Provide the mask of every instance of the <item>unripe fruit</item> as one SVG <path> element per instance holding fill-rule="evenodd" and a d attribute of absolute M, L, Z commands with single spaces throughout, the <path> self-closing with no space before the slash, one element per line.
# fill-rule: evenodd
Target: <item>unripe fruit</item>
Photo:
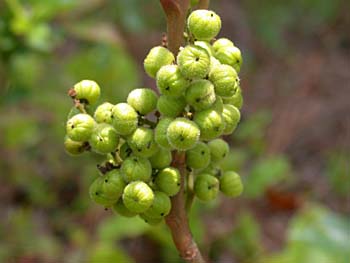
<path fill-rule="evenodd" d="M 93 151 L 94 151 L 101 154 L 105 154 L 110 153 L 116 150 L 118 146 L 119 140 L 119 136 L 116 132 L 113 126 L 112 126 L 108 124 L 103 123 L 96 125 L 94 130 L 89 140 L 89 143 Z"/>
<path fill-rule="evenodd" d="M 74 141 L 88 141 L 94 129 L 95 123 L 94 119 L 90 116 L 91 115 L 81 113 L 76 115 L 75 115 L 67 121 L 66 128 L 66 132 L 68 137 Z"/>
<path fill-rule="evenodd" d="M 158 191 L 154 191 L 154 199 L 153 203 L 150 208 L 143 213 L 147 218 L 157 219 L 162 218 L 169 214 L 171 207 L 171 202 L 169 196 L 163 192 Z"/>
<path fill-rule="evenodd" d="M 65 136 L 64 143 L 64 147 L 67 153 L 74 156 L 83 153 L 85 149 L 84 150 L 85 142 L 79 142 L 71 140 L 68 136 Z"/>
<path fill-rule="evenodd" d="M 227 142 L 222 139 L 218 138 L 219 139 L 215 139 L 209 142 L 208 145 L 210 149 L 211 157 L 211 161 L 215 163 L 220 161 L 226 157 L 226 156 L 229 152 L 229 146 Z"/>
<path fill-rule="evenodd" d="M 163 220 L 163 218 L 152 218 L 148 216 L 143 213 L 143 214 L 138 215 L 144 220 L 145 224 L 146 223 L 153 226 L 160 224 Z"/>
<path fill-rule="evenodd" d="M 132 150 L 134 154 L 134 155 L 143 157 L 147 158 L 151 156 L 157 152 L 159 148 L 154 139 L 154 134 L 152 129 L 143 127 L 138 127 L 127 139 L 128 144 Z"/>
<path fill-rule="evenodd" d="M 125 159 L 122 164 L 121 168 L 121 172 L 125 181 L 127 182 L 136 181 L 142 181 L 146 182 L 150 181 L 152 172 L 152 168 L 150 163 L 148 159 L 140 157 L 135 156 L 131 156 L 131 157 Z"/>
<path fill-rule="evenodd" d="M 155 78 L 158 71 L 161 67 L 165 65 L 169 65 L 173 63 L 175 59 L 173 54 L 170 51 L 164 47 L 160 46 L 156 46 L 151 49 L 146 57 L 144 61 L 144 68 L 147 74 L 151 77 Z"/>
<path fill-rule="evenodd" d="M 98 84 L 94 81 L 90 80 L 83 80 L 74 85 L 74 91 L 76 92 L 76 96 L 75 97 L 80 100 L 89 104 L 94 104 L 98 99 L 100 95 L 100 88 Z"/>
<path fill-rule="evenodd" d="M 221 135 L 224 129 L 224 123 L 222 118 L 220 114 L 215 110 L 211 108 L 211 109 L 206 110 L 195 113 L 194 117 L 194 121 L 198 126 L 200 129 L 200 138 L 203 140 L 210 140 L 215 138 Z"/>
<path fill-rule="evenodd" d="M 197 176 L 194 183 L 194 191 L 196 195 L 200 200 L 205 201 L 210 201 L 216 198 L 218 194 L 219 190 L 219 180 L 215 177 L 209 174 L 202 173 L 198 175 Z"/>
<path fill-rule="evenodd" d="M 91 185 L 89 189 L 90 197 L 97 203 L 106 206 L 110 206 L 117 202 L 121 196 L 123 192 L 124 186 L 125 188 L 125 183 L 121 175 L 119 170 L 112 170 L 104 175 L 97 178 Z"/>
<path fill-rule="evenodd" d="M 238 109 L 242 109 L 241 108 L 243 104 L 243 98 L 241 89 L 238 85 L 236 92 L 233 96 L 227 98 L 223 98 L 223 102 L 226 104 L 230 104 L 234 106 Z"/>
<path fill-rule="evenodd" d="M 197 111 L 203 110 L 208 108 L 215 102 L 216 98 L 213 84 L 210 81 L 201 79 L 203 80 L 197 80 L 191 83 L 187 90 L 185 95 L 186 101 L 189 105 L 190 105 Z"/>
<path fill-rule="evenodd" d="M 211 107 L 211 108 L 215 110 L 220 114 L 222 114 L 223 110 L 223 104 L 224 106 L 223 100 L 220 96 L 216 96 L 216 99 L 214 103 Z"/>
<path fill-rule="evenodd" d="M 172 155 L 170 150 L 165 149 L 161 148 L 159 151 L 149 158 L 149 160 L 152 166 L 152 168 L 158 169 L 162 169 L 168 167 L 170 164 L 172 160 Z"/>
<path fill-rule="evenodd" d="M 105 123 L 112 124 L 113 117 L 112 116 L 112 112 L 114 105 L 108 102 L 105 102 L 97 107 L 94 114 L 94 117 L 97 123 Z"/>
<path fill-rule="evenodd" d="M 198 142 L 196 146 L 186 152 L 186 165 L 194 169 L 201 169 L 207 167 L 210 162 L 211 155 L 210 152 L 209 148 L 206 144 L 202 142 Z"/>
<path fill-rule="evenodd" d="M 138 115 L 134 108 L 129 105 L 130 104 L 124 103 L 119 103 L 114 106 L 112 111 L 113 115 L 113 121 L 112 123 L 117 133 L 121 135 L 128 135 L 132 133 L 137 127 L 138 123 Z"/>
<path fill-rule="evenodd" d="M 243 185 L 241 179 L 239 175 L 233 171 L 226 171 L 220 178 L 220 190 L 226 195 L 230 197 L 236 197 L 240 195 L 242 193 L 243 189 Z"/>
<path fill-rule="evenodd" d="M 188 45 L 180 51 L 177 57 L 177 63 L 181 72 L 183 76 L 189 79 L 204 78 L 206 77 L 209 71 L 210 65 L 210 56 L 206 50 L 198 46 L 192 45 Z"/>
<path fill-rule="evenodd" d="M 200 171 L 202 173 L 209 174 L 213 176 L 218 177 L 221 175 L 221 171 L 220 168 L 213 164 L 213 162 L 211 162 L 207 167 Z"/>
<path fill-rule="evenodd" d="M 133 152 L 131 148 L 130 147 L 127 142 L 124 142 L 121 146 L 119 150 L 119 155 L 122 160 L 124 160 L 131 156 Z"/>
<path fill-rule="evenodd" d="M 176 118 L 175 120 L 171 122 L 167 129 L 167 137 L 169 142 L 171 146 L 178 150 L 184 151 L 193 148 L 198 141 L 200 135 L 200 131 L 196 123 L 185 118 Z"/>
<path fill-rule="evenodd" d="M 221 38 L 217 39 L 213 44 L 212 47 L 214 51 L 215 52 L 216 52 L 220 49 L 228 47 L 234 47 L 234 43 L 230 40 L 226 38 Z"/>
<path fill-rule="evenodd" d="M 159 189 L 161 191 L 165 193 L 169 196 L 173 196 L 177 194 L 180 189 L 181 181 L 180 173 L 179 173 L 178 169 L 171 167 L 167 167 L 159 172 L 156 177 L 155 182 Z"/>
<path fill-rule="evenodd" d="M 235 46 L 233 47 L 228 47 L 222 48 L 218 50 L 215 52 L 215 56 L 222 64 L 226 64 L 232 66 L 236 71 L 238 74 L 240 71 L 240 70 L 242 63 L 242 58 L 240 50 Z"/>
<path fill-rule="evenodd" d="M 142 115 L 145 115 L 151 112 L 156 108 L 157 100 L 157 96 L 155 92 L 153 90 L 145 88 L 141 88 L 139 89 L 135 89 L 130 92 L 127 98 L 127 103 L 131 106 L 139 113 Z"/>
<path fill-rule="evenodd" d="M 214 51 L 212 47 L 209 42 L 205 41 L 195 41 L 194 45 L 195 44 L 197 46 L 199 46 L 206 50 L 210 56 L 213 56 L 214 55 Z"/>
<path fill-rule="evenodd" d="M 224 104 L 224 109 L 222 115 L 225 126 L 223 133 L 224 135 L 230 134 L 234 131 L 238 124 L 240 120 L 240 114 L 239 110 L 235 107 L 231 105 L 227 104 Z"/>
<path fill-rule="evenodd" d="M 113 204 L 112 208 L 113 212 L 117 213 L 119 215 L 126 217 L 133 217 L 137 215 L 137 213 L 133 212 L 126 208 L 122 200 L 123 199 L 119 199 L 115 204 Z"/>
<path fill-rule="evenodd" d="M 174 117 L 172 118 L 179 116 L 183 111 L 186 105 L 186 102 L 184 97 L 183 96 L 176 98 L 164 95 L 161 95 L 158 100 L 157 105 L 157 109 L 160 113 L 166 117 Z"/>
<path fill-rule="evenodd" d="M 225 97 L 229 97 L 235 94 L 237 87 L 238 87 L 237 82 L 237 73 L 231 66 L 223 64 L 213 68 L 210 72 L 209 76 L 209 80 L 214 84 L 216 94 Z"/>
<path fill-rule="evenodd" d="M 173 120 L 172 118 L 162 118 L 158 123 L 154 131 L 155 135 L 155 140 L 158 145 L 163 148 L 168 149 L 172 149 L 172 147 L 169 143 L 167 136 L 167 131 L 168 127 Z"/>
<path fill-rule="evenodd" d="M 196 10 L 192 12 L 188 18 L 187 23 L 188 28 L 189 30 L 195 38 L 197 40 L 204 40 L 209 41 L 216 36 L 219 32 L 221 28 L 221 20 L 219 16 L 214 12 L 209 10 L 201 9 L 200 10 Z"/>
<path fill-rule="evenodd" d="M 156 78 L 157 86 L 160 92 L 165 95 L 175 97 L 180 97 L 182 94 L 186 89 L 189 84 L 189 81 L 183 77 L 177 65 L 167 65 L 162 67 L 161 67 L 156 76 Z"/>
<path fill-rule="evenodd" d="M 146 211 L 152 204 L 154 199 L 154 194 L 152 190 L 145 182 L 139 181 L 136 181 L 129 183 L 124 189 L 123 195 L 122 196 L 125 207 L 132 212 L 137 213 L 142 213 Z"/>

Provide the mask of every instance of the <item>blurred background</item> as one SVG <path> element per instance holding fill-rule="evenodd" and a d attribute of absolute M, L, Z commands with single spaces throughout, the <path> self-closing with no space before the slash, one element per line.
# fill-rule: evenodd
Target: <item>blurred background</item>
<path fill-rule="evenodd" d="M 214 262 L 263 263 L 344 263 L 350 259 L 350 179 L 349 175 L 350 137 L 350 2 L 346 0 L 298 0 L 292 1 L 260 0 L 211 0 L 211 8 L 221 16 L 223 25 L 220 36 L 230 38 L 242 50 L 244 61 L 241 73 L 241 80 L 244 98 L 241 123 L 233 135 L 226 138 L 231 146 L 231 153 L 221 168 L 238 170 L 244 181 L 245 189 L 243 196 L 234 200 L 222 197 L 207 205 L 197 201 L 190 216 L 193 233 L 206 256 Z M 0 262 L 69 262 L 181 262 L 165 226 L 150 227 L 137 218 L 127 219 L 115 215 L 90 201 L 88 194 L 88 186 L 97 175 L 96 165 L 100 160 L 100 156 L 89 154 L 73 158 L 64 153 L 63 144 L 66 117 L 73 103 L 65 93 L 75 83 L 85 78 L 97 81 L 102 88 L 102 100 L 116 103 L 124 100 L 131 89 L 141 87 L 155 87 L 154 81 L 147 77 L 143 71 L 142 62 L 151 47 L 160 44 L 162 34 L 166 29 L 164 14 L 158 1 L 131 0 L 125 1 L 99 0 L 0 0 L 0 229 Z"/>

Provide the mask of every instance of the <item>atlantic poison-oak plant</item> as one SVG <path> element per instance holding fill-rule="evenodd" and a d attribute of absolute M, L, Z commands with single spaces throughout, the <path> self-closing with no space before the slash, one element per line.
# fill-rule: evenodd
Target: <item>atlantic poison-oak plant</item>
<path fill-rule="evenodd" d="M 240 120 L 240 109 L 243 101 L 238 74 L 242 64 L 241 52 L 232 41 L 226 38 L 215 39 L 221 28 L 221 19 L 214 11 L 199 9 L 189 14 L 184 35 L 185 44 L 175 52 L 167 48 L 167 43 L 152 48 L 144 60 L 144 68 L 146 73 L 155 80 L 160 95 L 150 89 L 140 87 L 130 92 L 125 102 L 114 105 L 108 102 L 95 106 L 100 94 L 100 86 L 92 80 L 82 80 L 68 91 L 75 104 L 68 116 L 64 145 L 67 152 L 72 155 L 78 155 L 86 151 L 91 151 L 106 156 L 105 163 L 98 165 L 99 173 L 89 189 L 90 199 L 107 208 L 111 208 L 118 215 L 128 217 L 138 216 L 151 225 L 159 224 L 165 217 L 181 256 L 191 262 L 204 262 L 202 257 L 189 231 L 185 207 L 189 210 L 194 197 L 204 201 L 214 200 L 220 192 L 229 197 L 235 197 L 241 194 L 243 188 L 240 177 L 235 171 L 221 172 L 217 165 L 229 153 L 229 145 L 219 136 L 232 134 Z M 88 114 L 94 109 L 94 113 Z"/>

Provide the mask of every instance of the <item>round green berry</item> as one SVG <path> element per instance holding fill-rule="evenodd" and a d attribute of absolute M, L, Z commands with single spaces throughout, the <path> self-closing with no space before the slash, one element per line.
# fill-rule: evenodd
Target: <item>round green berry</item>
<path fill-rule="evenodd" d="M 124 142 L 119 149 L 119 155 L 122 160 L 124 160 L 131 156 L 133 152 L 131 148 L 130 147 L 127 142 Z"/>
<path fill-rule="evenodd" d="M 189 84 L 189 81 L 185 78 L 182 75 L 177 65 L 168 65 L 161 67 L 156 76 L 156 78 L 157 86 L 160 92 L 165 95 L 175 97 L 180 97 L 182 94 L 186 89 Z"/>
<path fill-rule="evenodd" d="M 169 166 L 172 160 L 172 155 L 170 150 L 161 148 L 158 152 L 149 158 L 149 160 L 152 166 L 152 168 L 158 169 L 162 169 Z"/>
<path fill-rule="evenodd" d="M 221 20 L 219 16 L 214 12 L 210 10 L 200 9 L 192 12 L 188 18 L 187 23 L 188 28 L 190 32 L 195 38 L 197 40 L 204 40 L 209 41 L 215 37 L 219 32 L 221 28 Z"/>
<path fill-rule="evenodd" d="M 163 148 L 168 149 L 172 149 L 172 147 L 169 142 L 167 136 L 167 131 L 168 127 L 173 120 L 172 118 L 166 118 L 168 117 L 160 119 L 154 131 L 155 135 L 155 140 L 158 145 Z"/>
<path fill-rule="evenodd" d="M 226 195 L 230 197 L 236 197 L 240 195 L 242 193 L 243 189 L 243 185 L 240 177 L 236 172 L 232 171 L 227 171 L 223 173 L 223 174 L 220 178 L 220 190 Z"/>
<path fill-rule="evenodd" d="M 226 38 L 221 38 L 217 39 L 213 44 L 212 47 L 215 53 L 216 52 L 219 50 L 219 49 L 229 47 L 234 47 L 234 43 L 230 40 Z"/>
<path fill-rule="evenodd" d="M 176 118 L 175 120 L 171 122 L 167 129 L 167 137 L 169 142 L 171 146 L 178 150 L 185 151 L 190 149 L 194 147 L 198 141 L 200 135 L 200 131 L 196 123 L 185 118 Z"/>
<path fill-rule="evenodd" d="M 105 123 L 112 124 L 113 117 L 112 112 L 114 105 L 108 102 L 105 102 L 97 107 L 94 114 L 94 117 L 97 123 Z"/>
<path fill-rule="evenodd" d="M 68 137 L 74 141 L 88 141 L 93 131 L 95 126 L 95 122 L 93 118 L 90 115 L 81 113 L 76 115 L 75 115 L 67 121 L 66 126 L 66 132 Z"/>
<path fill-rule="evenodd" d="M 210 56 L 213 56 L 214 55 L 214 51 L 212 47 L 209 42 L 205 41 L 196 41 L 193 43 L 197 46 L 199 46 L 206 50 Z"/>
<path fill-rule="evenodd" d="M 243 105 L 243 98 L 241 88 L 238 86 L 236 91 L 234 95 L 230 97 L 226 98 L 223 98 L 223 102 L 226 104 L 230 104 L 234 106 L 239 109 L 241 109 Z"/>
<path fill-rule="evenodd" d="M 223 104 L 224 106 L 223 100 L 220 96 L 216 96 L 216 99 L 214 103 L 211 108 L 215 110 L 220 114 L 222 114 L 223 110 Z"/>
<path fill-rule="evenodd" d="M 224 123 L 222 118 L 220 114 L 214 109 L 211 108 L 206 110 L 195 113 L 194 117 L 194 121 L 198 126 L 200 129 L 200 138 L 203 140 L 211 140 L 221 135 L 224 129 Z"/>
<path fill-rule="evenodd" d="M 116 150 L 118 146 L 119 142 L 119 136 L 116 132 L 113 126 L 112 126 L 108 124 L 103 123 L 96 125 L 94 130 L 89 140 L 89 143 L 93 151 L 94 151 L 101 154 L 105 154 L 110 153 Z"/>
<path fill-rule="evenodd" d="M 205 143 L 201 142 L 198 142 L 195 147 L 191 149 L 186 152 L 186 165 L 194 169 L 201 169 L 207 167 L 210 162 L 210 160 L 211 156 L 209 147 Z"/>
<path fill-rule="evenodd" d="M 86 143 L 84 142 L 79 142 L 71 140 L 68 136 L 65 136 L 64 143 L 64 147 L 67 153 L 74 156 L 82 153 L 85 151 L 85 147 Z"/>
<path fill-rule="evenodd" d="M 163 192 L 158 191 L 154 191 L 154 199 L 153 203 L 149 209 L 144 212 L 144 214 L 146 217 L 155 219 L 162 218 L 169 214 L 171 207 L 171 202 L 169 196 Z"/>
<path fill-rule="evenodd" d="M 230 46 L 219 49 L 215 52 L 215 56 L 222 64 L 226 64 L 232 66 L 236 71 L 238 74 L 240 71 L 240 70 L 242 63 L 243 59 L 242 61 L 241 51 L 235 46 L 232 47 Z"/>
<path fill-rule="evenodd" d="M 210 201 L 216 198 L 218 194 L 219 190 L 219 180 L 215 177 L 209 174 L 202 173 L 198 175 L 197 175 L 195 179 L 194 186 L 194 190 L 195 194 L 200 200 L 205 201 Z"/>
<path fill-rule="evenodd" d="M 133 107 L 126 103 L 119 103 L 114 106 L 112 111 L 113 121 L 112 123 L 117 133 L 121 135 L 128 135 L 132 133 L 137 127 L 138 123 L 138 115 L 136 111 L 135 111 Z"/>
<path fill-rule="evenodd" d="M 202 173 L 209 174 L 216 177 L 220 177 L 221 173 L 221 169 L 211 162 L 208 166 L 200 171 Z"/>
<path fill-rule="evenodd" d="M 166 48 L 161 46 L 156 46 L 151 49 L 146 57 L 144 61 L 144 68 L 146 72 L 150 77 L 155 78 L 158 71 L 161 67 L 165 65 L 169 65 L 173 63 L 175 59 L 173 54 Z"/>
<path fill-rule="evenodd" d="M 176 98 L 164 95 L 161 95 L 158 100 L 157 105 L 157 109 L 160 113 L 166 117 L 174 117 L 172 118 L 179 116 L 183 111 L 186 105 L 186 102 L 184 97 L 183 96 Z"/>
<path fill-rule="evenodd" d="M 145 88 L 141 88 L 139 89 L 135 89 L 130 92 L 127 98 L 127 103 L 135 109 L 139 114 L 144 115 L 145 115 L 151 112 L 156 108 L 157 100 L 157 96 L 155 92 L 153 90 Z"/>
<path fill-rule="evenodd" d="M 226 135 L 230 134 L 234 131 L 238 124 L 240 120 L 240 114 L 239 110 L 235 107 L 231 105 L 227 104 L 224 104 L 224 107 L 222 115 L 225 126 L 223 133 L 224 134 Z"/>
<path fill-rule="evenodd" d="M 229 152 L 229 146 L 227 142 L 222 139 L 218 138 L 219 139 L 215 139 L 209 142 L 208 145 L 210 149 L 211 157 L 211 161 L 215 163 L 220 161 L 226 157 Z"/>
<path fill-rule="evenodd" d="M 154 134 L 152 129 L 143 127 L 138 127 L 127 139 L 128 144 L 132 150 L 134 154 L 134 155 L 143 157 L 147 158 L 151 156 L 157 152 L 159 148 L 154 139 Z"/>
<path fill-rule="evenodd" d="M 207 51 L 201 47 L 193 45 L 188 45 L 180 51 L 177 57 L 177 63 L 181 72 L 184 77 L 189 79 L 204 78 L 206 77 L 209 71 L 210 67 L 210 57 Z"/>
<path fill-rule="evenodd" d="M 104 175 L 97 178 L 91 185 L 89 189 L 89 193 L 91 198 L 97 203 L 106 206 L 110 206 L 117 202 L 122 195 L 125 184 L 124 180 L 119 170 L 112 170 Z"/>
<path fill-rule="evenodd" d="M 152 190 L 145 182 L 139 181 L 136 181 L 129 183 L 124 189 L 123 195 L 122 196 L 125 207 L 132 212 L 137 213 L 142 213 L 146 211 L 152 204 L 154 200 L 154 194 Z"/>
<path fill-rule="evenodd" d="M 137 213 L 133 212 L 132 212 L 127 208 L 125 206 L 122 200 L 123 199 L 119 199 L 115 204 L 113 204 L 112 208 L 113 212 L 114 212 L 122 216 L 127 217 L 133 217 L 137 215 Z"/>
<path fill-rule="evenodd" d="M 138 215 L 140 216 L 140 219 L 141 217 L 144 221 L 144 222 L 152 226 L 154 226 L 160 224 L 163 220 L 163 218 L 152 218 L 143 213 L 143 214 Z"/>
<path fill-rule="evenodd" d="M 186 92 L 185 99 L 186 97 L 186 102 L 190 105 L 197 111 L 203 110 L 208 108 L 215 102 L 216 98 L 214 88 L 214 86 L 210 81 L 202 79 L 203 80 L 197 80 L 191 83 Z"/>
<path fill-rule="evenodd" d="M 178 169 L 172 167 L 168 167 L 163 169 L 157 174 L 155 181 L 155 185 L 156 184 L 159 190 L 165 193 L 169 196 L 173 196 L 177 194 L 179 192 L 181 184 L 181 179 L 180 174 Z"/>
<path fill-rule="evenodd" d="M 76 93 L 75 97 L 81 101 L 88 104 L 94 104 L 98 99 L 100 95 L 100 88 L 98 84 L 94 81 L 90 80 L 83 80 L 74 85 L 74 90 Z"/>
<path fill-rule="evenodd" d="M 131 156 L 131 157 L 125 159 L 122 164 L 121 169 L 122 174 L 126 182 L 137 181 L 142 181 L 146 182 L 150 181 L 152 172 L 152 168 L 150 163 L 148 159 L 140 157 L 135 156 Z"/>
<path fill-rule="evenodd" d="M 223 64 L 215 67 L 210 71 L 209 77 L 210 81 L 214 84 L 216 94 L 221 96 L 224 97 L 229 97 L 235 94 L 237 87 L 238 87 L 237 82 L 237 77 L 238 77 L 236 72 L 232 67 L 228 65 Z"/>

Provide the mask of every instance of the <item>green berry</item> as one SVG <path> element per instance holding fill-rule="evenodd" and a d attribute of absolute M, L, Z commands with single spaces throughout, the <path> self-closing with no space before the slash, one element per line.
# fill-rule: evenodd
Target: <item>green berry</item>
<path fill-rule="evenodd" d="M 201 142 L 198 142 L 196 146 L 186 152 L 186 165 L 194 169 L 201 169 L 207 167 L 210 162 L 210 160 L 211 156 L 209 147 L 205 143 Z"/>
<path fill-rule="evenodd" d="M 83 80 L 78 83 L 74 85 L 74 90 L 76 93 L 76 98 L 88 104 L 94 104 L 98 99 L 100 95 L 100 88 L 98 84 L 94 81 L 90 80 Z"/>
<path fill-rule="evenodd" d="M 222 64 L 226 64 L 232 66 L 236 71 L 238 74 L 240 71 L 240 69 L 242 64 L 242 60 L 241 51 L 235 46 L 232 47 L 230 46 L 219 49 L 215 52 L 215 56 Z"/>
<path fill-rule="evenodd" d="M 230 134 L 234 131 L 238 124 L 240 120 L 240 114 L 239 110 L 235 107 L 231 105 L 227 104 L 224 104 L 224 107 L 222 115 L 225 126 L 223 133 L 224 134 L 226 135 Z"/>
<path fill-rule="evenodd" d="M 201 173 L 209 174 L 216 177 L 220 177 L 221 173 L 221 169 L 214 164 L 212 163 L 210 163 L 207 167 L 201 170 Z"/>
<path fill-rule="evenodd" d="M 169 142 L 167 136 L 167 131 L 168 127 L 173 120 L 172 118 L 162 118 L 158 123 L 154 131 L 155 133 L 155 140 L 158 145 L 163 148 L 168 149 L 172 149 L 172 147 Z"/>
<path fill-rule="evenodd" d="M 198 141 L 200 135 L 200 131 L 196 123 L 185 118 L 176 118 L 175 120 L 171 122 L 167 129 L 167 137 L 170 144 L 172 146 L 176 149 L 179 150 L 183 151 L 188 150 L 194 147 Z"/>
<path fill-rule="evenodd" d="M 110 153 L 116 150 L 118 146 L 119 142 L 119 136 L 116 132 L 113 126 L 112 126 L 108 124 L 103 123 L 96 125 L 94 130 L 89 140 L 89 143 L 93 151 L 94 151 L 101 154 L 105 154 Z"/>
<path fill-rule="evenodd" d="M 97 123 L 105 123 L 112 124 L 113 118 L 112 112 L 114 105 L 108 102 L 105 102 L 97 107 L 94 114 L 94 117 Z"/>
<path fill-rule="evenodd" d="M 112 170 L 104 175 L 97 178 L 91 185 L 89 189 L 89 193 L 91 198 L 97 203 L 106 206 L 110 206 L 117 202 L 121 196 L 123 192 L 124 186 L 125 188 L 125 183 L 121 174 L 119 170 Z"/>
<path fill-rule="evenodd" d="M 180 51 L 177 57 L 177 63 L 181 72 L 184 77 L 189 79 L 204 78 L 206 77 L 209 71 L 210 67 L 210 56 L 206 50 L 198 46 L 192 45 L 188 45 Z"/>
<path fill-rule="evenodd" d="M 83 153 L 85 149 L 85 142 L 79 142 L 71 140 L 68 136 L 65 136 L 64 143 L 64 147 L 67 153 L 74 156 Z"/>
<path fill-rule="evenodd" d="M 230 40 L 226 38 L 221 38 L 217 39 L 213 44 L 212 47 L 214 51 L 215 52 L 216 52 L 220 49 L 228 47 L 234 47 L 234 43 Z"/>
<path fill-rule="evenodd" d="M 154 226 L 160 224 L 163 220 L 163 218 L 152 218 L 143 213 L 143 214 L 138 215 L 140 216 L 140 219 L 141 217 L 144 221 L 144 222 L 152 226 Z"/>
<path fill-rule="evenodd" d="M 215 177 L 209 174 L 202 173 L 198 175 L 197 176 L 194 183 L 194 191 L 196 195 L 200 200 L 205 201 L 210 201 L 216 198 L 218 194 L 219 190 L 219 180 Z"/>
<path fill-rule="evenodd" d="M 122 174 L 126 182 L 137 181 L 142 181 L 146 182 L 150 181 L 152 172 L 152 168 L 150 163 L 148 159 L 140 157 L 135 156 L 131 156 L 131 157 L 125 159 L 122 164 L 121 169 Z"/>
<path fill-rule="evenodd" d="M 157 105 L 157 109 L 160 113 L 166 117 L 174 117 L 172 118 L 179 116 L 183 111 L 186 105 L 186 102 L 184 97 L 183 96 L 176 98 L 164 95 L 161 95 L 158 100 Z"/>
<path fill-rule="evenodd" d="M 127 217 L 133 217 L 137 215 L 137 213 L 133 212 L 132 212 L 127 208 L 125 206 L 122 200 L 123 199 L 119 199 L 115 204 L 113 204 L 112 208 L 113 212 L 114 212 L 122 216 Z"/>
<path fill-rule="evenodd" d="M 216 94 L 221 96 L 224 97 L 229 97 L 235 94 L 236 90 L 238 86 L 237 83 L 237 79 L 238 77 L 236 72 L 232 67 L 228 65 L 223 64 L 215 67 L 210 71 L 209 77 L 210 81 L 214 84 Z"/>
<path fill-rule="evenodd" d="M 162 218 L 169 214 L 171 207 L 171 202 L 169 196 L 163 192 L 158 191 L 154 191 L 154 199 L 153 203 L 149 209 L 144 212 L 144 215 L 149 218 L 155 219 Z"/>
<path fill-rule="evenodd" d="M 132 150 L 128 144 L 127 142 L 124 142 L 119 149 L 119 155 L 122 160 L 124 160 L 132 155 L 133 151 Z"/>
<path fill-rule="evenodd" d="M 161 148 L 158 152 L 149 158 L 150 163 L 151 161 L 152 168 L 158 169 L 162 169 L 169 166 L 172 160 L 172 155 L 170 150 Z"/>
<path fill-rule="evenodd" d="M 138 115 L 136 111 L 135 111 L 133 107 L 126 103 L 119 103 L 114 106 L 112 111 L 113 115 L 113 121 L 112 123 L 117 133 L 121 135 L 128 135 L 132 133 L 137 127 L 138 123 Z"/>
<path fill-rule="evenodd" d="M 180 174 L 178 169 L 171 167 L 167 167 L 160 171 L 157 175 L 155 181 L 155 183 L 159 189 L 161 191 L 165 193 L 169 196 L 173 196 L 177 194 L 179 192 L 181 184 L 181 179 Z"/>
<path fill-rule="evenodd" d="M 144 68 L 146 72 L 150 77 L 155 78 L 158 71 L 161 67 L 165 65 L 169 65 L 173 63 L 175 59 L 173 54 L 167 49 L 164 47 L 160 46 L 156 46 L 151 49 L 146 57 L 144 61 Z"/>
<path fill-rule="evenodd" d="M 206 50 L 210 56 L 213 56 L 214 55 L 214 51 L 212 47 L 209 42 L 205 41 L 196 41 L 193 43 L 197 46 L 199 46 Z"/>
<path fill-rule="evenodd" d="M 220 114 L 215 110 L 211 108 L 211 109 L 206 110 L 195 113 L 194 117 L 194 121 L 198 126 L 200 129 L 200 138 L 203 140 L 210 140 L 215 138 L 221 135 L 224 129 L 224 123 L 222 118 Z"/>
<path fill-rule="evenodd" d="M 239 175 L 233 171 L 226 171 L 220 178 L 220 190 L 226 195 L 230 197 L 236 197 L 240 195 L 242 193 L 243 189 L 243 185 L 241 179 Z"/>
<path fill-rule="evenodd" d="M 134 155 L 143 157 L 147 158 L 151 156 L 157 152 L 159 148 L 154 139 L 154 134 L 152 129 L 143 127 L 138 127 L 127 139 L 128 144 L 132 150 L 134 154 Z"/>
<path fill-rule="evenodd" d="M 76 115 L 75 115 L 67 121 L 66 128 L 66 132 L 68 137 L 74 141 L 88 141 L 93 131 L 95 126 L 95 122 L 94 120 L 90 115 L 81 113 Z"/>
<path fill-rule="evenodd" d="M 223 98 L 223 102 L 226 104 L 230 104 L 236 107 L 236 108 L 241 109 L 243 104 L 243 98 L 241 88 L 238 86 L 236 91 L 234 95 L 230 97 L 226 98 Z"/>
<path fill-rule="evenodd" d="M 227 142 L 222 139 L 218 138 L 219 139 L 215 139 L 209 142 L 208 145 L 210 149 L 211 157 L 211 161 L 215 163 L 219 162 L 220 161 L 226 157 L 229 152 L 229 146 Z"/>
<path fill-rule="evenodd" d="M 157 86 L 160 92 L 165 95 L 175 97 L 180 97 L 182 94 L 186 89 L 189 84 L 189 81 L 183 77 L 177 65 L 167 65 L 160 68 L 160 69 L 157 74 L 156 77 Z"/>
<path fill-rule="evenodd" d="M 135 89 L 130 92 L 127 98 L 127 103 L 131 106 L 139 113 L 142 115 L 145 115 L 151 112 L 156 108 L 157 100 L 157 96 L 155 92 L 153 90 L 145 88 L 141 88 L 139 89 Z"/>
<path fill-rule="evenodd" d="M 154 200 L 154 194 L 152 190 L 145 182 L 139 181 L 136 181 L 129 183 L 124 189 L 123 195 L 122 196 L 125 207 L 132 212 L 137 213 L 142 213 L 146 211 L 152 204 Z"/>
<path fill-rule="evenodd" d="M 220 96 L 216 96 L 216 99 L 214 103 L 211 108 L 215 110 L 220 114 L 222 114 L 223 110 L 223 104 L 224 106 L 223 100 Z"/>
<path fill-rule="evenodd" d="M 192 12 L 188 18 L 187 23 L 188 28 L 191 33 L 195 38 L 197 40 L 204 40 L 209 41 L 215 37 L 219 32 L 221 28 L 221 20 L 219 16 L 214 12 L 210 10 L 200 9 Z"/>
<path fill-rule="evenodd" d="M 186 102 L 190 105 L 197 111 L 203 110 L 208 108 L 215 102 L 216 98 L 213 84 L 210 81 L 202 79 L 203 80 L 197 80 L 191 83 L 186 92 L 185 99 L 186 97 Z"/>

